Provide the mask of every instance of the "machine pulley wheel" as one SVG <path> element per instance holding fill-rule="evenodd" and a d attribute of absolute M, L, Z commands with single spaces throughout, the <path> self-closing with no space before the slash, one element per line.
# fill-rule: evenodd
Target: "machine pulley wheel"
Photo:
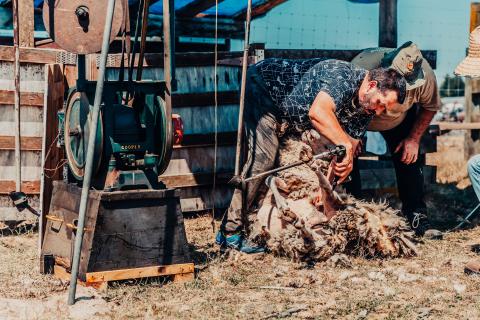
<path fill-rule="evenodd" d="M 95 53 L 101 50 L 103 34 L 107 12 L 107 1 L 97 0 L 45 0 L 43 8 L 43 22 L 52 39 L 63 49 L 70 52 L 81 54 Z M 116 1 L 115 4 L 110 43 L 123 27 L 124 12 L 124 8 L 121 1 Z"/>
<path fill-rule="evenodd" d="M 94 107 L 90 105 L 86 94 L 72 89 L 67 99 L 64 124 L 64 132 L 65 150 L 69 167 L 72 174 L 78 181 L 82 181 L 84 176 L 86 157 L 89 139 L 91 110 Z M 97 130 L 93 168 L 93 176 L 97 173 L 101 163 L 103 148 L 103 128 L 101 114 L 100 112 Z"/>
<path fill-rule="evenodd" d="M 164 100 L 160 97 L 156 96 L 155 102 L 158 106 L 161 114 L 161 125 L 159 126 L 161 142 L 161 146 L 159 152 L 159 161 L 157 165 L 158 173 L 159 175 L 163 173 L 167 168 L 170 161 L 173 148 L 173 138 L 174 140 L 173 124 L 171 108 L 168 108 Z"/>

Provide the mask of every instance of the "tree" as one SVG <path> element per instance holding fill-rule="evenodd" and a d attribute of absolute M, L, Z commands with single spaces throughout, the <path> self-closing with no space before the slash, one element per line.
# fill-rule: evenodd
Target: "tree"
<path fill-rule="evenodd" d="M 463 96 L 464 92 L 465 84 L 461 77 L 457 76 L 450 76 L 448 73 L 445 77 L 445 78 L 440 87 L 440 93 L 441 97 L 448 97 Z"/>

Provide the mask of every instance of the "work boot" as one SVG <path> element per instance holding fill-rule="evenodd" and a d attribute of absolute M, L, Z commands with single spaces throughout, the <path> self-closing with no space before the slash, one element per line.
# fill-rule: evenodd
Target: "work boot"
<path fill-rule="evenodd" d="M 246 238 L 243 233 L 239 232 L 232 234 L 228 234 L 226 235 L 223 231 L 219 231 L 216 236 L 216 243 L 223 249 L 230 248 L 242 252 L 249 254 L 257 253 L 261 253 L 265 251 L 265 248 L 257 245 L 247 239 Z"/>
<path fill-rule="evenodd" d="M 409 222 L 410 220 L 410 225 L 414 232 L 416 236 L 421 237 L 432 240 L 441 240 L 443 237 L 443 233 L 436 229 L 431 228 L 431 226 L 427 216 L 425 214 L 418 212 L 414 212 L 408 216 Z"/>
<path fill-rule="evenodd" d="M 464 268 L 464 272 L 467 274 L 469 274 L 480 275 L 480 260 L 476 259 L 475 259 L 468 261 Z"/>

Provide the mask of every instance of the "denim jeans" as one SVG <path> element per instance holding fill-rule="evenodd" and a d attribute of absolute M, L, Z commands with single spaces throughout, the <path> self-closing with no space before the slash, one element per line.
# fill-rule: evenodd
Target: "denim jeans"
<path fill-rule="evenodd" d="M 255 66 L 248 68 L 246 83 L 244 117 L 244 123 L 247 146 L 247 158 L 241 173 L 242 178 L 246 178 L 264 172 L 273 168 L 274 166 L 279 144 L 277 133 L 277 129 L 279 121 L 278 109 L 263 85 L 263 81 Z M 240 231 L 243 227 L 245 218 L 242 214 L 242 190 L 236 189 L 234 193 L 229 207 L 222 223 L 222 230 L 228 232 L 235 232 Z M 257 196 L 257 193 L 264 179 L 256 179 L 247 183 L 246 188 L 245 213 L 249 210 Z"/>
<path fill-rule="evenodd" d="M 469 159 L 468 164 L 468 173 L 474 190 L 476 195 L 480 202 L 480 154 L 478 154 Z"/>

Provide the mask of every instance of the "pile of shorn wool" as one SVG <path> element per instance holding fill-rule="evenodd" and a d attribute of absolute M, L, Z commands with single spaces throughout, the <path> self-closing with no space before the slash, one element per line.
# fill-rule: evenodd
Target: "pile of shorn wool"
<path fill-rule="evenodd" d="M 399 212 L 391 208 L 385 203 L 367 202 L 356 199 L 342 191 L 340 186 L 335 189 L 338 201 L 335 215 L 329 220 L 325 215 L 323 202 L 317 198 L 322 185 L 317 172 L 325 175 L 329 164 L 329 160 L 314 160 L 306 164 L 280 172 L 270 181 L 270 187 L 259 207 L 255 220 L 251 227 L 251 237 L 267 246 L 269 250 L 275 254 L 289 257 L 296 261 L 323 261 L 336 254 L 343 253 L 356 256 L 389 258 L 413 256 L 417 252 L 412 239 L 413 235 L 403 217 L 399 216 Z M 278 156 L 278 165 L 282 166 L 296 161 L 307 153 L 317 154 L 327 149 L 327 144 L 314 130 L 304 132 L 301 136 L 289 135 L 282 138 Z M 273 195 L 276 188 L 277 198 Z"/>

